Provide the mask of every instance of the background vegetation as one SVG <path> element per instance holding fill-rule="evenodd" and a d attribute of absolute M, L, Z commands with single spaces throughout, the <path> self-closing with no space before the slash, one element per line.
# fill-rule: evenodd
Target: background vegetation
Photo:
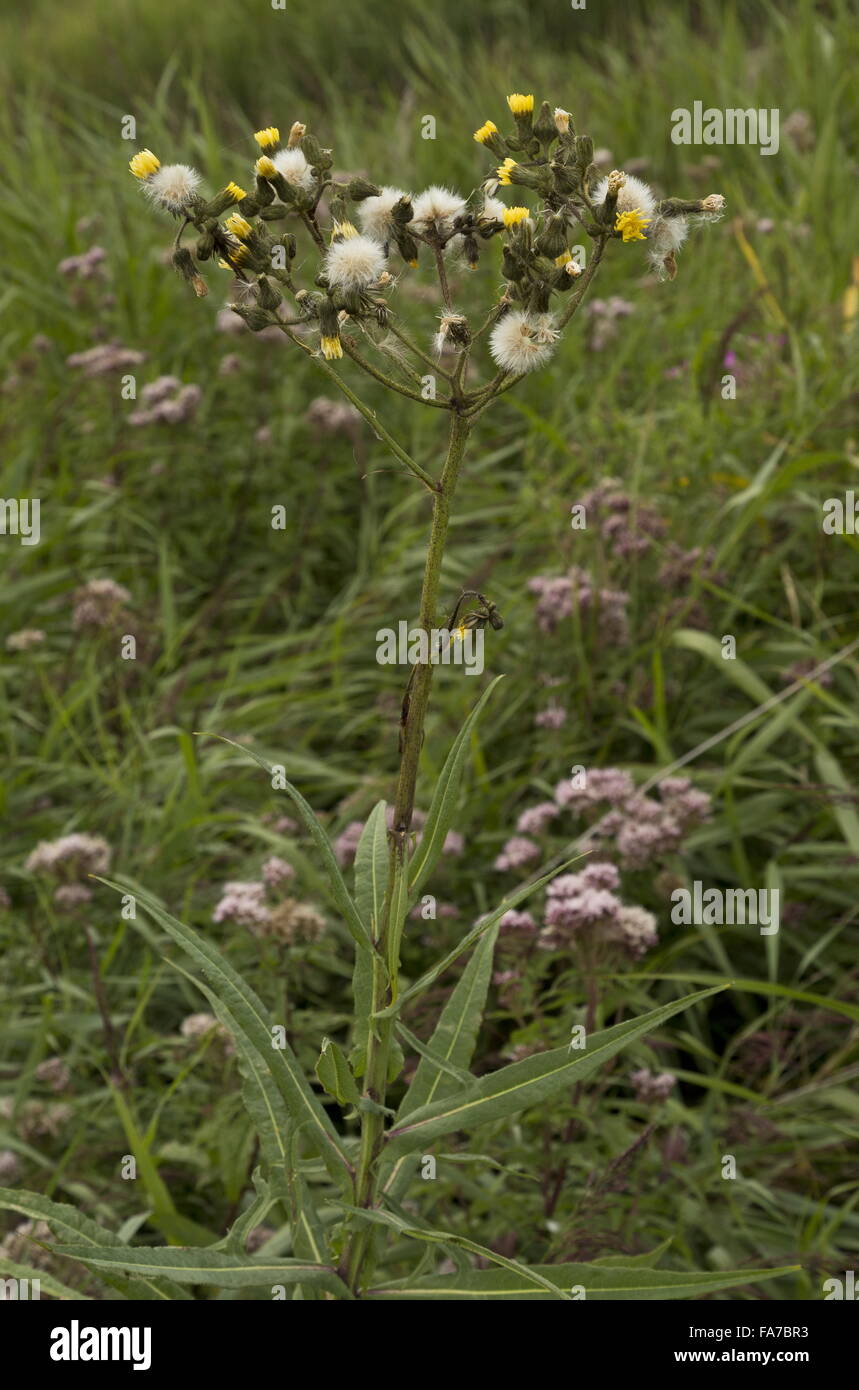
<path fill-rule="evenodd" d="M 342 1039 L 350 1011 L 349 944 L 306 840 L 275 825 L 287 809 L 254 764 L 193 731 L 221 732 L 282 765 L 336 836 L 390 792 L 403 670 L 375 664 L 376 629 L 414 618 L 428 520 L 424 497 L 365 430 L 321 436 L 306 408 L 326 383 L 286 345 L 218 331 L 226 282 L 199 303 L 162 261 L 171 233 L 142 204 L 126 163 L 138 144 L 203 169 L 211 185 L 247 174 L 255 128 L 305 119 L 344 169 L 417 190 L 436 180 L 470 191 L 486 171 L 470 133 L 516 89 L 565 104 L 618 168 L 635 162 L 662 193 L 725 193 L 729 217 L 689 241 L 674 284 L 656 284 L 633 246 L 607 259 L 595 293 L 633 305 L 623 317 L 578 319 L 553 362 L 486 419 L 461 486 L 445 574 L 452 600 L 464 585 L 488 591 L 505 617 L 481 680 L 437 679 L 422 771 L 428 787 L 485 681 L 506 672 L 474 735 L 459 827 L 465 843 L 432 888 L 460 917 L 416 924 L 404 960 L 415 977 L 517 878 L 492 868 L 522 809 L 546 798 L 574 764 L 623 766 L 644 781 L 854 638 L 856 537 L 823 535 L 820 504 L 855 484 L 856 447 L 855 74 L 859 30 L 850 4 L 593 5 L 461 1 L 227 6 L 160 0 L 85 0 L 64 8 L 42 1 L 0 16 L 6 238 L 0 346 L 4 363 L 2 496 L 42 498 L 42 543 L 29 549 L 3 538 L 2 635 L 41 628 L 40 646 L 2 653 L 3 952 L 0 1145 L 15 1181 L 81 1207 L 130 1239 L 161 1239 L 147 1213 L 173 1211 L 211 1240 L 247 1203 L 255 1154 L 234 1061 L 213 1036 L 189 1042 L 179 1025 L 204 1005 L 192 984 L 162 961 L 158 929 L 133 930 L 106 889 L 77 915 L 58 912 L 48 883 L 24 867 L 36 843 L 78 830 L 109 839 L 114 868 L 221 943 L 273 1009 L 285 996 L 292 1041 L 311 1069 L 324 1034 Z M 724 975 L 738 982 L 621 1059 L 597 1091 L 497 1128 L 456 1164 L 410 1194 L 428 1220 L 438 1208 L 469 1237 L 531 1262 L 643 1252 L 671 1237 L 669 1264 L 686 1270 L 801 1265 L 797 1275 L 721 1297 L 819 1298 L 822 1278 L 847 1268 L 857 1232 L 856 1101 L 856 889 L 859 878 L 857 662 L 853 655 L 764 717 L 700 755 L 687 771 L 714 799 L 714 814 L 671 862 L 636 872 L 627 895 L 658 915 L 660 945 L 603 982 L 606 1013 L 633 1015 Z M 272 851 L 297 870 L 290 890 L 325 914 L 329 928 L 319 944 L 279 951 L 211 915 L 225 880 L 252 879 Z M 477 1056 L 487 1070 L 517 1046 L 558 1047 L 582 1013 L 582 982 L 569 960 L 536 980 L 524 1014 L 495 992 Z M 144 354 L 139 383 L 170 373 L 203 389 L 199 409 L 185 424 L 133 427 L 116 378 L 88 379 L 66 359 L 107 339 Z M 780 934 L 671 926 L 665 872 L 676 882 L 781 888 Z M 562 574 L 575 562 L 629 595 L 629 640 L 611 642 L 599 621 L 539 631 L 529 577 Z M 670 144 L 670 111 L 698 100 L 716 107 L 779 107 L 783 134 L 775 158 L 744 147 L 686 148 Z M 667 526 L 645 554 L 620 559 L 596 532 L 571 532 L 569 507 L 607 474 Z M 139 659 L 120 661 L 116 633 L 73 630 L 74 590 L 104 576 L 126 586 Z M 436 413 L 369 394 L 413 456 L 435 467 L 440 445 Z M 629 1088 L 633 1065 L 678 1075 L 669 1100 L 648 1107 Z M 534 726 L 547 694 L 535 675 L 551 675 L 568 718 L 559 731 Z M 57 267 L 98 244 L 103 272 L 86 281 Z M 682 579 L 659 577 L 673 545 L 703 553 Z M 71 1079 L 58 1097 L 35 1071 L 50 1056 L 66 1061 Z M 415 276 L 402 289 L 429 334 L 435 310 Z M 288 1213 L 278 1212 L 267 1249 L 290 1251 Z M 425 1005 L 408 1026 L 426 1038 L 435 1016 Z M 123 1153 L 138 1154 L 138 1182 L 121 1181 Z M 722 635 L 736 635 L 738 660 L 720 659 Z M 723 1154 L 736 1155 L 739 1179 L 721 1179 Z M 737 376 L 737 399 L 721 399 L 723 373 Z M 270 529 L 271 506 L 287 507 L 286 530 Z M 126 114 L 136 118 L 139 142 L 120 139 Z M 558 835 L 543 838 L 547 859 L 568 847 Z M 421 139 L 423 115 L 435 115 L 437 139 Z M 453 981 L 446 976 L 429 1001 L 437 1010 Z"/>

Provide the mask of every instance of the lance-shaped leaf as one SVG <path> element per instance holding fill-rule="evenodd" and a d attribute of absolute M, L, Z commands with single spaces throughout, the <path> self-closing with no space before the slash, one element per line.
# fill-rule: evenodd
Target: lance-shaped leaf
<path fill-rule="evenodd" d="M 658 1027 L 673 1016 L 722 989 L 725 985 L 695 993 L 651 1011 L 642 1017 L 622 1023 L 591 1036 L 584 1051 L 576 1052 L 565 1046 L 543 1053 L 538 1053 L 481 1078 L 469 1092 L 461 1092 L 423 1107 L 409 1115 L 406 1122 L 396 1124 L 387 1135 L 386 1155 L 389 1159 L 427 1144 L 438 1136 L 511 1116 L 547 1100 L 560 1091 L 589 1077 L 626 1046 Z"/>
<path fill-rule="evenodd" d="M 538 1289 L 551 1299 L 570 1300 L 571 1296 L 536 1269 L 529 1269 L 520 1262 L 512 1260 L 459 1234 L 442 1232 L 406 1219 L 404 1215 L 388 1211 L 362 1209 L 346 1205 L 346 1210 L 359 1220 L 387 1226 L 408 1238 L 466 1251 L 502 1268 L 526 1284 Z"/>
<path fill-rule="evenodd" d="M 467 1071 L 473 1055 L 491 978 L 493 953 L 500 925 L 496 922 L 488 927 L 445 1005 L 428 1046 L 427 1055 L 422 1058 L 398 1111 L 397 1123 L 417 1110 L 458 1089 L 456 1082 L 440 1063 L 443 1062 L 460 1071 Z M 439 1062 L 431 1060 L 433 1053 Z"/>
<path fill-rule="evenodd" d="M 360 949 L 369 951 L 372 947 L 367 931 L 349 894 L 326 833 L 317 819 L 312 809 L 298 790 L 284 776 L 283 785 L 294 804 L 303 823 L 320 854 L 335 902 L 351 935 Z M 201 734 L 197 736 L 216 738 L 252 758 L 271 776 L 273 772 L 273 765 L 256 753 L 229 739 L 215 734 Z"/>
<path fill-rule="evenodd" d="M 341 1105 L 357 1105 L 360 1099 L 360 1092 L 343 1052 L 335 1042 L 326 1036 L 323 1040 L 320 1056 L 316 1065 L 316 1074 L 325 1091 Z"/>
<path fill-rule="evenodd" d="M 268 1259 L 260 1256 L 240 1255 L 206 1249 L 187 1249 L 171 1247 L 100 1248 L 73 1245 L 56 1247 L 56 1253 L 77 1260 L 92 1268 L 169 1277 L 178 1283 L 214 1285 L 224 1288 L 263 1287 L 301 1283 L 321 1287 L 345 1299 L 352 1297 L 333 1268 L 297 1259 Z"/>
<path fill-rule="evenodd" d="M 14 1279 L 19 1282 L 27 1281 L 30 1286 L 36 1283 L 39 1299 L 44 1295 L 61 1300 L 82 1301 L 92 1301 L 91 1296 L 78 1290 L 71 1288 L 45 1270 L 17 1263 L 8 1259 L 0 1257 L 0 1276 L 4 1279 Z M 36 1297 L 34 1292 L 32 1298 Z"/>
<path fill-rule="evenodd" d="M 74 1241 L 76 1246 L 84 1248 L 123 1248 L 120 1238 L 68 1204 L 58 1203 L 39 1194 L 23 1190 L 0 1189 L 0 1210 L 16 1211 L 34 1221 L 44 1221 L 57 1238 Z M 125 1279 L 118 1272 L 104 1275 L 105 1282 L 130 1300 L 187 1300 L 191 1296 L 177 1284 L 168 1279 L 157 1279 L 144 1274 L 134 1279 Z"/>
<path fill-rule="evenodd" d="M 171 961 L 170 963 L 194 983 L 205 995 L 222 1025 L 230 1032 L 236 1048 L 245 1106 L 259 1137 L 262 1152 L 270 1167 L 284 1163 L 286 1156 L 286 1135 L 293 1126 L 282 1095 L 275 1084 L 267 1063 L 239 1025 L 235 1016 L 223 1007 L 217 995 L 202 982 Z"/>
<path fill-rule="evenodd" d="M 588 1264 L 531 1266 L 529 1274 L 542 1276 L 564 1291 L 576 1290 L 575 1297 L 591 1301 L 673 1300 L 696 1297 L 746 1285 L 754 1285 L 797 1272 L 801 1267 L 797 1265 L 770 1269 L 692 1273 Z M 363 1297 L 381 1299 L 491 1301 L 499 1299 L 517 1301 L 547 1300 L 557 1296 L 535 1286 L 533 1282 L 502 1268 L 422 1277 L 413 1283 L 403 1280 L 367 1291 Z"/>
<path fill-rule="evenodd" d="M 500 674 L 486 688 L 474 709 L 469 715 L 456 737 L 440 774 L 418 847 L 412 862 L 410 892 L 413 899 L 442 855 L 445 839 L 454 819 L 464 763 L 467 755 L 469 738 L 484 706 L 497 685 L 504 677 Z"/>
<path fill-rule="evenodd" d="M 363 830 L 356 850 L 355 869 L 355 900 L 357 909 L 374 943 L 378 940 L 388 880 L 390 852 L 388 842 L 385 801 L 380 801 L 373 809 Z M 350 1060 L 355 1076 L 364 1075 L 372 1022 L 373 1002 L 382 980 L 376 979 L 386 970 L 381 957 L 375 949 L 372 955 L 362 951 L 356 951 L 353 972 L 353 1001 L 354 1019 Z"/>
<path fill-rule="evenodd" d="M 210 978 L 227 1025 L 232 1030 L 233 1022 L 253 1046 L 283 1097 L 292 1119 L 299 1124 L 307 1123 L 307 1135 L 318 1150 L 329 1172 L 340 1185 L 351 1177 L 351 1168 L 339 1142 L 337 1132 L 319 1100 L 312 1090 L 288 1042 L 275 1048 L 266 1011 L 258 996 L 211 942 L 171 915 L 151 896 L 138 888 L 134 891 L 136 901 Z M 121 894 L 127 890 L 120 882 L 98 879 Z"/>
<path fill-rule="evenodd" d="M 386 801 L 380 801 L 373 809 L 362 831 L 356 851 L 355 862 L 355 902 L 356 908 L 372 939 L 377 940 L 387 885 L 390 853 L 386 820 Z"/>

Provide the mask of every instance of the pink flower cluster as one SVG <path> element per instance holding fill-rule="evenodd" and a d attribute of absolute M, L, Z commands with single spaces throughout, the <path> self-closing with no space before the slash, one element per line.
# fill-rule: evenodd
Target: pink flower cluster
<path fill-rule="evenodd" d="M 554 951 L 568 945 L 581 932 L 587 930 L 597 933 L 600 939 L 620 946 L 636 959 L 657 943 L 656 919 L 642 907 L 624 905 L 615 890 L 619 887 L 619 872 L 611 863 L 593 862 L 578 873 L 559 876 L 548 886 L 544 925 L 537 943 L 543 949 Z"/>
<path fill-rule="evenodd" d="M 614 555 L 623 559 L 646 552 L 655 540 L 664 536 L 666 524 L 653 507 L 640 501 L 635 501 L 625 492 L 617 479 L 605 477 L 580 500 L 585 509 L 589 529 L 594 519 L 599 533 Z"/>
<path fill-rule="evenodd" d="M 646 1068 L 641 1068 L 630 1075 L 630 1080 L 635 1092 L 637 1100 L 647 1103 L 659 1102 L 666 1100 L 676 1083 L 676 1077 L 668 1072 L 654 1074 Z"/>
<path fill-rule="evenodd" d="M 104 248 L 94 245 L 83 253 L 67 257 L 60 262 L 57 267 L 60 274 L 85 280 L 89 280 L 104 275 L 104 263 L 107 254 Z"/>
<path fill-rule="evenodd" d="M 175 424 L 187 422 L 195 415 L 202 399 L 202 389 L 194 383 L 183 385 L 179 379 L 171 375 L 163 375 L 141 388 L 141 407 L 130 414 L 128 420 L 132 426 L 141 427 L 156 423 Z"/>
<path fill-rule="evenodd" d="M 131 368 L 140 365 L 144 360 L 144 354 L 136 350 L 126 348 L 119 344 L 113 342 L 98 345 L 80 352 L 72 354 L 66 358 L 66 364 L 71 367 L 81 369 L 88 379 L 127 371 Z"/>
<path fill-rule="evenodd" d="M 75 591 L 72 624 L 75 631 L 87 628 L 107 628 L 115 625 L 122 615 L 122 605 L 130 600 L 131 595 L 128 590 L 111 579 L 91 579 Z"/>
<path fill-rule="evenodd" d="M 104 874 L 109 868 L 112 851 L 107 841 L 101 837 L 82 833 L 73 833 L 52 841 L 41 841 L 26 859 L 25 867 L 28 872 L 49 875 L 60 881 L 53 894 L 53 902 L 59 911 L 71 913 L 89 903 L 93 896 L 90 887 L 82 881 L 88 874 Z"/>
<path fill-rule="evenodd" d="M 583 617 L 595 616 L 599 623 L 600 636 L 610 643 L 622 643 L 627 639 L 628 629 L 626 608 L 629 596 L 623 591 L 597 587 L 588 571 L 579 566 L 573 566 L 564 577 L 536 576 L 527 581 L 529 589 L 538 596 L 536 612 L 538 625 L 544 633 L 553 633 L 562 621 L 577 612 Z"/>

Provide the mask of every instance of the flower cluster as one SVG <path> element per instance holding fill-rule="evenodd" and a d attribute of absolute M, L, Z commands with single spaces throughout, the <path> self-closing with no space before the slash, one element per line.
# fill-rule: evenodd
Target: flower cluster
<path fill-rule="evenodd" d="M 98 629 L 105 629 L 116 626 L 124 616 L 123 605 L 130 601 L 131 596 L 128 590 L 110 578 L 90 580 L 75 591 L 72 624 L 75 631 L 80 631 L 87 628 Z"/>
<path fill-rule="evenodd" d="M 357 341 L 343 336 L 349 324 L 386 330 L 393 316 L 388 297 L 404 267 L 416 267 L 424 250 L 437 266 L 445 307 L 434 342 L 438 353 L 452 344 L 468 350 L 473 338 L 467 319 L 452 308 L 446 270 L 461 265 L 476 269 L 484 246 L 495 238 L 501 240 L 504 288 L 487 321 L 490 351 L 503 376 L 518 376 L 545 365 L 585 286 L 564 313 L 557 306 L 584 273 L 582 248 L 570 245 L 581 229 L 595 244 L 595 263 L 608 241 L 643 241 L 657 273 L 674 277 L 676 255 L 692 222 L 716 219 L 725 205 L 721 195 L 690 201 L 657 198 L 640 178 L 617 171 L 600 176 L 590 136 L 577 134 L 571 113 L 544 101 L 537 111 L 533 94 L 515 93 L 506 98 L 514 127 L 505 134 L 489 119 L 474 134 L 475 141 L 493 157 L 494 165 L 475 194 L 468 197 L 437 183 L 418 193 L 363 178 L 333 175 L 333 156 L 300 121 L 294 121 L 284 141 L 277 126 L 266 126 L 255 133 L 257 152 L 247 189 L 232 181 L 213 196 L 204 196 L 199 172 L 182 163 L 164 165 L 149 148 L 131 158 L 129 169 L 153 203 L 183 222 L 172 255 L 173 264 L 199 297 L 209 292 L 200 267 L 212 259 L 236 277 L 239 293 L 230 307 L 255 333 L 274 327 L 301 343 L 303 329 L 317 333 L 318 352 L 329 362 L 348 354 L 359 361 Z M 309 233 L 319 259 L 312 286 L 299 284 L 296 232 Z M 535 206 L 507 205 L 496 195 L 501 187 L 526 191 Z M 187 226 L 197 233 L 192 247 L 181 240 Z"/>
<path fill-rule="evenodd" d="M 129 424 L 139 427 L 157 423 L 176 424 L 185 422 L 193 418 L 202 399 L 202 389 L 195 383 L 184 384 L 173 375 L 163 375 L 143 386 L 140 394 L 141 406 L 128 416 Z"/>
<path fill-rule="evenodd" d="M 536 611 L 538 627 L 545 633 L 553 633 L 560 623 L 575 612 L 584 617 L 594 615 L 598 620 L 601 637 L 612 644 L 620 644 L 626 641 L 628 630 L 626 609 L 629 595 L 623 591 L 599 587 L 586 569 L 573 565 L 566 575 L 553 577 L 547 576 L 534 576 L 528 582 L 528 588 L 539 596 Z"/>
<path fill-rule="evenodd" d="M 41 841 L 26 859 L 25 867 L 28 872 L 49 876 L 59 881 L 54 893 L 54 904 L 62 911 L 71 912 L 89 902 L 93 893 L 83 880 L 86 876 L 106 873 L 110 865 L 112 849 L 104 838 L 83 833 L 73 833 L 52 841 Z"/>
<path fill-rule="evenodd" d="M 271 902 L 295 875 L 293 867 L 279 856 L 271 855 L 262 863 L 260 880 L 230 881 L 224 885 L 221 896 L 213 912 L 213 921 L 219 923 L 227 921 L 249 928 L 254 936 L 289 945 L 315 943 L 326 931 L 326 922 L 319 912 L 310 905 L 288 897 Z M 295 828 L 293 822 L 289 822 L 290 828 Z"/>

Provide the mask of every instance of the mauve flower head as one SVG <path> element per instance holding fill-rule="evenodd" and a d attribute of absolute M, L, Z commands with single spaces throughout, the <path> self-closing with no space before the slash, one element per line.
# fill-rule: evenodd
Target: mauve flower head
<path fill-rule="evenodd" d="M 672 854 L 678 850 L 682 841 L 682 834 L 679 824 L 671 817 L 666 815 L 659 820 L 642 821 L 637 819 L 625 820 L 616 837 L 617 848 L 624 867 L 636 869 L 646 868 L 653 860 Z"/>
<path fill-rule="evenodd" d="M 160 423 L 173 425 L 187 422 L 194 417 L 202 399 L 202 389 L 195 383 L 183 385 L 175 378 L 163 377 L 150 384 L 156 393 L 147 399 L 145 387 L 140 395 L 146 404 L 128 416 L 128 421 L 132 426 L 141 427 Z"/>
<path fill-rule="evenodd" d="M 651 1103 L 666 1100 L 676 1083 L 676 1077 L 668 1072 L 656 1074 L 645 1068 L 641 1068 L 630 1075 L 630 1081 L 635 1091 L 637 1100 L 647 1103 Z"/>
<path fill-rule="evenodd" d="M 511 909 L 502 916 L 499 923 L 499 936 L 529 937 L 537 933 L 537 925 L 530 912 Z"/>
<path fill-rule="evenodd" d="M 637 960 L 658 943 L 657 923 L 654 915 L 642 907 L 635 905 L 623 906 L 612 925 L 611 936 Z"/>
<path fill-rule="evenodd" d="M 122 605 L 129 601 L 131 596 L 128 590 L 111 579 L 91 579 L 75 591 L 72 624 L 75 631 L 87 628 L 105 628 L 113 626 L 122 618 Z"/>
<path fill-rule="evenodd" d="M 217 923 L 228 921 L 248 927 L 263 925 L 269 919 L 270 911 L 265 899 L 265 883 L 253 881 L 230 881 L 223 886 L 222 895 L 213 912 L 213 921 Z"/>
<path fill-rule="evenodd" d="M 263 863 L 261 871 L 263 879 L 268 886 L 277 887 L 294 877 L 295 870 L 288 862 L 277 856 L 272 855 Z"/>
<path fill-rule="evenodd" d="M 541 852 L 539 846 L 530 839 L 523 837 L 514 837 L 507 841 L 494 863 L 494 869 L 501 871 L 505 871 L 522 867 L 540 856 Z"/>
<path fill-rule="evenodd" d="M 540 833 L 559 813 L 559 807 L 553 802 L 542 802 L 522 812 L 517 820 L 516 827 L 517 832 L 525 836 L 529 836 Z"/>
<path fill-rule="evenodd" d="M 313 399 L 305 412 L 305 420 L 317 437 L 333 436 L 339 434 L 354 439 L 359 432 L 362 418 L 354 406 L 347 402 L 321 396 Z"/>
<path fill-rule="evenodd" d="M 80 878 L 87 874 L 97 874 L 106 872 L 110 866 L 111 847 L 104 838 L 83 833 L 73 833 L 52 841 L 41 841 L 30 854 L 25 865 L 27 871 L 35 873 L 49 873 L 61 878 Z"/>
<path fill-rule="evenodd" d="M 144 360 L 144 354 L 136 350 L 125 348 L 118 343 L 97 344 L 89 349 L 71 355 L 66 358 L 66 365 L 81 369 L 86 377 L 91 378 L 127 371 L 131 368 L 140 365 Z"/>
<path fill-rule="evenodd" d="M 712 799 L 708 794 L 693 787 L 689 779 L 681 777 L 664 778 L 657 788 L 673 819 L 677 821 L 684 832 L 693 826 L 701 823 L 709 818 L 712 808 Z"/>
<path fill-rule="evenodd" d="M 71 1078 L 70 1068 L 63 1058 L 56 1056 L 44 1059 L 35 1069 L 35 1074 L 37 1079 L 47 1085 L 56 1093 L 60 1093 L 68 1088 Z"/>
<path fill-rule="evenodd" d="M 79 883 L 60 884 L 54 892 L 53 901 L 59 911 L 71 913 L 84 906 L 92 900 L 93 895 L 91 890 L 87 885 Z"/>
<path fill-rule="evenodd" d="M 536 613 L 538 625 L 543 632 L 553 633 L 561 622 L 577 610 L 583 615 L 594 615 L 598 622 L 601 639 L 616 643 L 623 642 L 627 636 L 626 607 L 629 595 L 622 591 L 596 587 L 590 573 L 578 566 L 573 566 L 565 577 L 534 576 L 528 582 L 529 589 L 538 595 Z"/>
<path fill-rule="evenodd" d="M 567 720 L 567 710 L 562 706 L 554 702 L 535 715 L 535 726 L 555 730 L 561 728 Z"/>
<path fill-rule="evenodd" d="M 104 274 L 103 264 L 107 254 L 104 248 L 94 245 L 85 252 L 80 254 L 67 257 L 58 264 L 57 268 L 60 274 L 68 276 L 75 276 L 85 281 Z"/>
<path fill-rule="evenodd" d="M 240 373 L 242 369 L 242 359 L 237 353 L 226 353 L 221 359 L 218 369 L 218 375 L 222 377 L 226 377 Z"/>
<path fill-rule="evenodd" d="M 622 908 L 621 902 L 612 892 L 580 883 L 577 891 L 569 896 L 556 896 L 547 900 L 545 917 L 547 926 L 573 931 L 599 923 L 604 924 L 617 918 Z"/>
<path fill-rule="evenodd" d="M 630 774 L 620 768 L 594 768 L 586 770 L 582 786 L 572 779 L 559 783 L 554 793 L 558 806 L 568 806 L 578 809 L 604 803 L 611 805 L 623 805 L 634 793 L 634 783 Z"/>

